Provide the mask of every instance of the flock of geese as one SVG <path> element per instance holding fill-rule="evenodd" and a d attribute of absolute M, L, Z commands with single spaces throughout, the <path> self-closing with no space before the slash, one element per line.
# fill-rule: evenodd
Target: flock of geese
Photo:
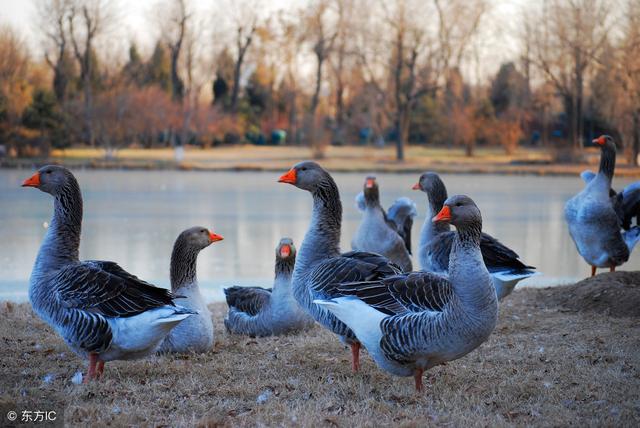
<path fill-rule="evenodd" d="M 442 180 L 433 172 L 424 173 L 412 188 L 427 193 L 428 213 L 420 235 L 418 254 L 421 270 L 414 272 L 411 260 L 411 228 L 417 212 L 414 203 L 407 198 L 398 199 L 386 212 L 380 204 L 380 191 L 375 177 L 366 177 L 363 192 L 356 198 L 363 219 L 352 241 L 352 252 L 340 253 L 342 208 L 338 187 L 330 174 L 314 161 L 299 162 L 278 179 L 312 194 L 313 208 L 309 228 L 298 251 L 290 238 L 283 238 L 276 248 L 274 288 L 232 287 L 225 290 L 229 311 L 224 323 L 229 333 L 263 336 L 300 332 L 319 323 L 351 347 L 353 371 L 359 370 L 359 351 L 363 345 L 380 368 L 396 376 L 414 376 L 416 390 L 421 391 L 423 371 L 466 355 L 486 341 L 496 325 L 499 301 L 510 293 L 518 281 L 536 274 L 534 268 L 523 263 L 515 252 L 482 230 L 482 212 L 470 197 L 462 195 L 449 196 Z M 107 361 L 138 359 L 157 353 L 205 352 L 213 348 L 214 334 L 211 316 L 197 285 L 196 264 L 199 251 L 224 238 L 201 226 L 183 231 L 174 243 L 170 266 L 171 292 L 141 280 L 111 261 L 78 260 L 83 208 L 81 191 L 75 176 L 63 166 L 48 165 L 40 169 L 22 185 L 36 188 L 54 197 L 54 213 L 35 262 L 30 280 L 29 297 L 34 311 L 58 333 L 73 351 L 90 362 L 84 381 L 101 378 Z M 637 217 L 640 213 L 640 181 L 617 193 L 610 188 L 615 164 L 615 143 L 605 135 L 594 141 L 602 150 L 599 173 L 582 173 L 586 188 L 566 203 L 565 216 L 578 250 L 595 272 L 596 266 L 614 268 L 625 262 L 640 236 Z"/>

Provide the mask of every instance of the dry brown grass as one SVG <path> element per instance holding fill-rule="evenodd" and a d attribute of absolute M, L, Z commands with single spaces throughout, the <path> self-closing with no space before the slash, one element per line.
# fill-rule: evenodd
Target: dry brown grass
<path fill-rule="evenodd" d="M 33 315 L 28 305 L 0 304 L 0 363 L 2 370 L 0 408 L 65 408 L 65 423 L 76 426 L 103 425 L 238 426 L 273 425 L 296 426 L 422 426 L 426 425 L 481 426 L 538 425 L 544 426 L 583 425 L 640 426 L 640 326 L 636 317 L 615 318 L 593 312 L 569 312 L 563 307 L 554 307 L 550 294 L 562 295 L 562 290 L 518 290 L 502 304 L 499 324 L 489 341 L 471 355 L 430 371 L 433 378 L 421 395 L 414 394 L 412 378 L 396 378 L 381 372 L 364 352 L 361 373 L 351 374 L 348 351 L 329 333 L 318 327 L 299 336 L 257 339 L 227 335 L 221 322 L 225 310 L 223 304 L 212 304 L 217 335 L 216 349 L 208 354 L 179 357 L 159 357 L 146 361 L 108 363 L 103 382 L 77 386 L 70 381 L 76 370 L 84 370 L 84 363 L 70 352 L 58 337 Z M 51 384 L 42 381 L 48 373 L 55 376 Z M 269 395 L 263 404 L 256 402 L 260 394 Z"/>

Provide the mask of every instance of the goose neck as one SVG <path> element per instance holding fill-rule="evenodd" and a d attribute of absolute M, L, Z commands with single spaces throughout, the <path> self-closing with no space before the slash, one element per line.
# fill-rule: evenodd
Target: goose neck
<path fill-rule="evenodd" d="M 170 272 L 170 279 L 172 291 L 174 292 L 181 287 L 195 285 L 197 284 L 197 275 L 196 273 L 198 250 L 185 244 L 179 240 L 175 244 L 171 255 Z"/>

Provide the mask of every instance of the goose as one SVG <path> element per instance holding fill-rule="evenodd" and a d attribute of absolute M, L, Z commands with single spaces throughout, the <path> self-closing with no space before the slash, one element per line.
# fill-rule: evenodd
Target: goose
<path fill-rule="evenodd" d="M 356 251 L 340 254 L 340 237 L 342 217 L 342 207 L 338 187 L 329 173 L 316 163 L 311 161 L 304 161 L 295 165 L 279 178 L 278 182 L 290 184 L 311 194 L 313 199 L 313 209 L 310 225 L 299 250 L 292 277 L 292 289 L 294 297 L 302 309 L 306 311 L 313 319 L 338 336 L 342 342 L 350 346 L 352 357 L 352 371 L 358 371 L 360 344 L 352 330 L 329 311 L 314 302 L 314 300 L 341 296 L 337 291 L 338 282 L 351 282 L 375 279 L 402 272 L 400 268 L 379 254 Z"/>
<path fill-rule="evenodd" d="M 474 350 L 487 340 L 495 327 L 498 314 L 497 297 L 493 287 L 491 277 L 484 263 L 480 249 L 482 220 L 480 210 L 468 196 L 456 195 L 446 200 L 442 209 L 432 220 L 437 223 L 451 223 L 456 227 L 449 262 L 448 277 L 430 272 L 418 272 L 404 273 L 366 281 L 343 283 L 337 287 L 342 296 L 329 299 L 316 299 L 316 303 L 332 313 L 352 330 L 380 368 L 396 376 L 414 376 L 416 390 L 421 392 L 423 372 L 435 366 L 460 358 Z"/>
<path fill-rule="evenodd" d="M 357 202 L 359 206 L 362 199 L 363 213 L 363 218 L 352 240 L 352 250 L 361 251 L 368 251 L 383 255 L 398 265 L 405 271 L 412 271 L 411 252 L 411 227 L 413 223 L 413 218 L 417 213 L 414 202 L 407 198 L 403 198 L 396 201 L 389 211 L 388 216 L 380 204 L 379 187 L 375 177 L 369 176 L 365 181 L 363 192 L 358 195 Z"/>
<path fill-rule="evenodd" d="M 257 287 L 231 287 L 224 290 L 229 311 L 224 323 L 228 331 L 232 333 L 259 337 L 273 335 L 279 335 L 304 330 L 313 326 L 314 320 L 303 311 L 293 297 L 291 287 L 291 280 L 296 258 L 296 250 L 292 238 L 282 238 L 276 248 L 275 275 L 273 289 L 268 289 Z"/>
<path fill-rule="evenodd" d="M 589 171 L 583 172 L 581 175 L 586 184 L 583 190 L 566 202 L 564 212 L 569 231 L 579 253 L 591 267 L 591 276 L 595 276 L 597 268 L 608 268 L 613 271 L 629 259 L 630 254 L 640 238 L 640 226 L 631 226 L 632 218 L 640 216 L 640 183 L 636 182 L 628 186 L 619 193 L 615 193 L 611 188 L 616 163 L 616 147 L 613 138 L 607 135 L 603 135 L 592 141 L 601 148 L 599 171 L 596 175 Z"/>
<path fill-rule="evenodd" d="M 82 196 L 78 182 L 69 170 L 61 166 L 49 165 L 41 168 L 32 176 L 23 182 L 22 187 L 34 187 L 54 197 L 54 212 L 44 240 L 38 253 L 29 283 L 29 299 L 36 314 L 53 328 L 76 354 L 90 361 L 85 382 L 102 376 L 105 362 L 143 358 L 154 353 L 167 334 L 182 321 L 193 315 L 194 311 L 176 305 L 173 296 L 168 290 L 156 287 L 127 272 L 114 262 L 94 260 L 79 261 L 79 249 L 83 208 Z"/>
<path fill-rule="evenodd" d="M 177 237 L 172 250 L 170 266 L 170 279 L 172 292 L 181 306 L 198 312 L 184 321 L 172 330 L 163 341 L 159 349 L 160 353 L 185 353 L 190 352 L 203 353 L 212 349 L 214 342 L 214 335 L 213 324 L 210 312 L 199 289 L 196 272 L 196 265 L 199 252 L 213 243 L 223 240 L 222 236 L 216 234 L 201 226 L 197 226 L 185 230 Z"/>
<path fill-rule="evenodd" d="M 433 172 L 425 172 L 411 189 L 420 190 L 427 194 L 428 202 L 427 214 L 421 232 L 418 252 L 418 256 L 422 270 L 446 274 L 449 266 L 449 256 L 454 238 L 454 233 L 447 222 L 431 222 L 431 218 L 442 209 L 444 202 L 447 198 L 447 190 L 439 175 Z M 485 265 L 491 274 L 499 301 L 511 293 L 519 281 L 537 274 L 534 267 L 525 265 L 515 252 L 490 235 L 482 232 L 480 246 Z"/>

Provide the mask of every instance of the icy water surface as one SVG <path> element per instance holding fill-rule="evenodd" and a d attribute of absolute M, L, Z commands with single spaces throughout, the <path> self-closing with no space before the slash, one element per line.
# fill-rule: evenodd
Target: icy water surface
<path fill-rule="evenodd" d="M 76 170 L 85 200 L 81 258 L 113 260 L 132 273 L 159 286 L 169 287 L 169 261 L 174 239 L 182 230 L 195 225 L 209 227 L 226 239 L 203 250 L 198 261 L 198 277 L 206 297 L 211 301 L 223 299 L 222 287 L 233 285 L 257 285 L 270 286 L 273 275 L 274 249 L 281 236 L 290 236 L 298 246 L 308 226 L 311 209 L 310 195 L 290 185 L 277 183 L 279 172 L 211 172 Z M 576 252 L 563 219 L 563 205 L 568 198 L 582 188 L 580 177 L 554 177 L 487 175 L 442 175 L 450 194 L 465 193 L 474 199 L 482 211 L 484 230 L 497 237 L 520 254 L 523 260 L 545 273 L 520 284 L 533 285 L 552 285 L 568 282 L 587 276 L 589 268 Z M 34 172 L 29 170 L 0 170 L 0 300 L 27 301 L 28 277 L 52 211 L 52 197 L 35 189 L 19 187 L 22 181 Z M 418 179 L 418 174 L 377 174 L 383 204 L 388 207 L 396 197 L 407 196 L 417 202 L 419 214 L 413 229 L 414 254 L 426 209 L 426 195 L 410 189 Z M 361 190 L 365 174 L 333 174 L 341 191 L 344 210 L 342 249 L 347 251 L 361 216 L 353 203 L 356 192 Z M 640 270 L 640 256 L 637 250 L 623 270 Z M 615 188 L 622 188 L 627 181 L 615 179 Z"/>

